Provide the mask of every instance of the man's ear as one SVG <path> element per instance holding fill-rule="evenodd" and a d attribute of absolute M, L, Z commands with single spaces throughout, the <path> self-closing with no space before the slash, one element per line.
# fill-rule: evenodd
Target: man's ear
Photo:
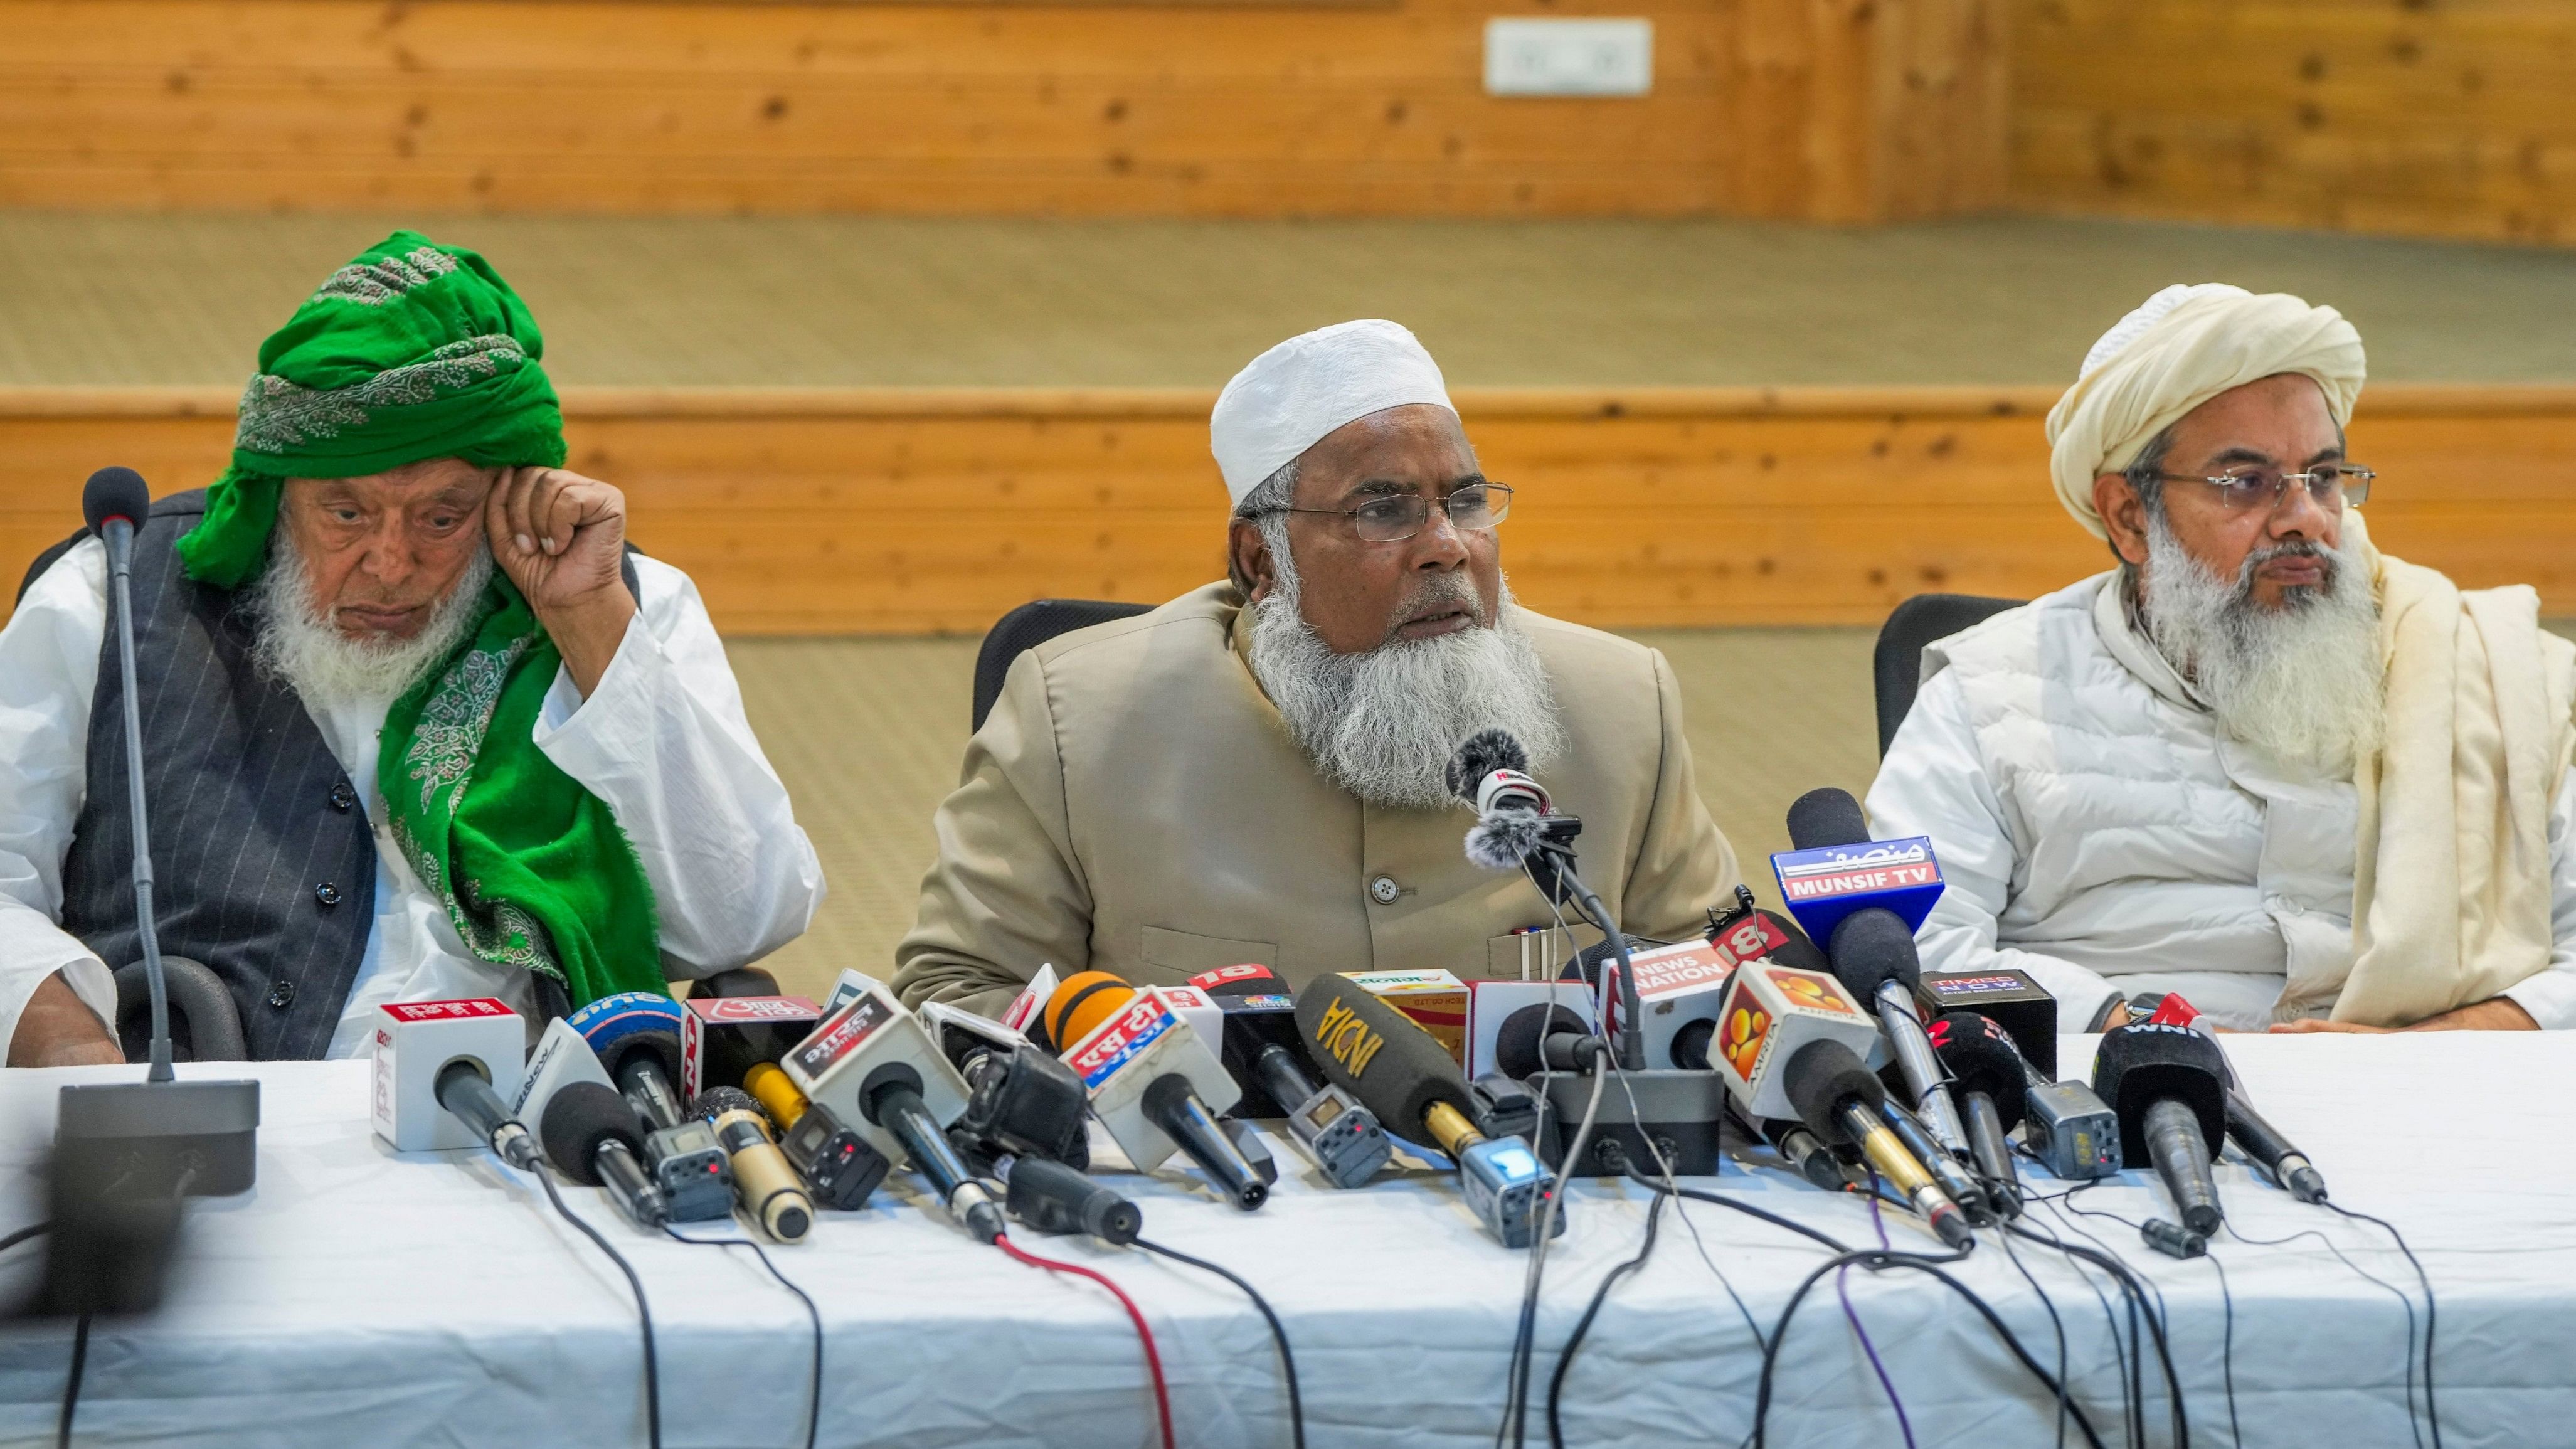
<path fill-rule="evenodd" d="M 1245 596 L 1247 603 L 1257 602 L 1266 596 L 1275 581 L 1275 568 L 1264 532 L 1254 521 L 1238 518 L 1230 521 L 1228 549 L 1229 577 Z"/>
<path fill-rule="evenodd" d="M 2118 473 L 2097 474 L 2094 486 L 2094 504 L 2104 523 L 2112 548 L 2121 559 L 2133 566 L 2143 566 L 2147 560 L 2147 515 L 2145 506 L 2125 476 Z"/>

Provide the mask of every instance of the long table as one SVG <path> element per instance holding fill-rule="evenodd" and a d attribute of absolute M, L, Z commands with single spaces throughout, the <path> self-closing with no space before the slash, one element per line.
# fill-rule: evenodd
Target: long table
<path fill-rule="evenodd" d="M 75 1436 L 82 1443 L 638 1445 L 644 1438 L 640 1335 L 625 1279 L 522 1178 L 482 1152 L 397 1156 L 369 1134 L 366 1063 L 266 1064 L 257 1189 L 193 1205 L 165 1309 L 153 1318 L 95 1325 Z M 2576 1134 L 2576 1037 L 2465 1034 L 2232 1038 L 2229 1051 L 2254 1098 L 2323 1168 L 2336 1200 L 2402 1228 L 2438 1295 L 2437 1403 L 2446 1447 L 2576 1443 L 2576 1179 L 2564 1151 Z M 1156 1442 L 1141 1353 L 1123 1313 L 1097 1286 L 1022 1266 L 966 1238 L 899 1172 L 864 1212 L 824 1215 L 809 1241 L 769 1253 L 821 1306 L 823 1444 L 1136 1447 Z M 1337 1193 L 1281 1142 L 1282 1182 L 1259 1214 L 1241 1215 L 1180 1174 L 1109 1178 L 1143 1205 L 1147 1237 L 1234 1268 L 1267 1294 L 1293 1338 L 1313 1445 L 1491 1445 L 1527 1260 L 1479 1232 L 1448 1178 L 1425 1169 Z M 2087 1230 L 2152 1283 L 2165 1311 L 2194 1441 L 2408 1446 L 2426 1312 L 2413 1272 L 2383 1231 L 2290 1199 L 2232 1160 L 2219 1169 L 2231 1229 L 2264 1245 L 2221 1238 L 2208 1261 L 2164 1259 L 2119 1221 L 2173 1212 L 2151 1174 L 2135 1170 L 2032 1217 L 2055 1231 Z M 1655 1256 L 1611 1294 L 1564 1386 L 1566 1444 L 1738 1444 L 1749 1430 L 1761 1355 L 1746 1314 L 1765 1332 L 1826 1250 L 1772 1225 L 1696 1203 L 1665 1221 Z M 1808 1294 L 1780 1349 L 1769 1442 L 1874 1447 L 1906 1442 L 1852 1321 L 1865 1329 L 1917 1445 L 2057 1443 L 2058 1408 L 1968 1304 L 1923 1274 L 1854 1269 Z M 665 1444 L 779 1447 L 801 1443 L 812 1358 L 806 1314 L 743 1249 L 679 1245 L 634 1229 L 593 1189 L 566 1198 L 627 1254 L 648 1289 L 659 1346 Z M 1284 1389 L 1266 1328 L 1233 1287 L 1132 1250 L 1029 1237 L 1029 1247 L 1106 1271 L 1135 1297 L 1157 1334 L 1180 1443 L 1198 1448 L 1287 1444 Z M 2075 1398 L 2111 1444 L 2120 1443 L 2119 1300 L 2055 1252 L 1988 1234 L 1955 1273 L 2055 1372 L 2062 1351 Z M 1538 1326 L 1538 1406 L 1561 1345 L 1605 1272 L 1637 1251 L 1650 1194 L 1627 1183 L 1585 1180 L 1568 1195 L 1571 1229 L 1551 1250 Z M 56 1087 L 128 1070 L 0 1071 L 0 1231 L 35 1220 Z M 70 1351 L 67 1324 L 0 1326 L 0 1443 L 50 1442 Z M 1736 1163 L 1688 1185 L 1735 1196 L 1859 1246 L 1877 1241 L 1871 1208 L 1772 1167 Z M 0 1257 L 0 1294 L 24 1289 L 40 1248 Z M 1914 1221 L 1888 1212 L 1882 1226 L 1897 1247 L 1939 1251 Z M 2150 1357 L 2148 1443 L 2174 1437 Z M 2064 1038 L 2068 1074 L 2086 1071 L 2093 1040 Z"/>

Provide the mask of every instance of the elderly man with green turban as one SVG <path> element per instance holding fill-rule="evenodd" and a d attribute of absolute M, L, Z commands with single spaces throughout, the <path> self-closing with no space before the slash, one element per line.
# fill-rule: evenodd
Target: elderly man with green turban
<path fill-rule="evenodd" d="M 400 231 L 335 272 L 264 345 L 241 407 L 232 466 L 208 488 L 158 499 L 137 536 L 132 587 L 160 949 L 208 968 L 236 1007 L 251 1059 L 345 1056 L 365 1050 L 381 1005 L 497 996 L 534 1022 L 614 993 L 744 965 L 802 932 L 823 890 L 815 855 L 745 719 L 737 685 L 688 577 L 626 547 L 623 495 L 568 470 L 559 409 L 528 309 L 480 255 Z M 12 1066 L 120 1060 L 112 970 L 138 959 L 121 681 L 112 659 L 104 549 L 83 536 L 39 560 L 0 639 L 0 1027 Z"/>

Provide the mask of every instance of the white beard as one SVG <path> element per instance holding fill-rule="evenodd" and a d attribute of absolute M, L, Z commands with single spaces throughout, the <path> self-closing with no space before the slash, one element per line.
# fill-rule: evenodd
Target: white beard
<path fill-rule="evenodd" d="M 1509 731 L 1527 751 L 1533 771 L 1544 768 L 1563 748 L 1563 728 L 1544 666 L 1520 622 L 1521 610 L 1504 587 L 1494 627 L 1474 626 L 1426 639 L 1392 641 L 1362 653 L 1336 654 L 1302 617 L 1293 565 L 1276 549 L 1279 573 L 1275 587 L 1251 608 L 1250 665 L 1298 744 L 1327 779 L 1371 805 L 1437 810 L 1453 803 L 1446 771 L 1459 746 L 1481 728 Z M 1475 610 L 1480 603 L 1465 573 L 1442 574 L 1401 604 L 1401 614 L 1438 602 Z"/>
<path fill-rule="evenodd" d="M 270 562 L 253 586 L 250 602 L 258 623 L 253 662 L 265 676 L 284 680 L 315 710 L 391 703 L 446 657 L 465 632 L 494 567 L 488 546 L 478 545 L 473 559 L 420 631 L 410 639 L 353 639 L 338 631 L 330 610 L 315 601 L 308 572 L 290 544 L 281 539 L 272 547 Z"/>
<path fill-rule="evenodd" d="M 2149 634 L 2165 657 L 2209 704 L 2224 734 L 2333 779 L 2350 779 L 2357 761 L 2377 751 L 2385 725 L 2377 604 L 2368 578 L 2349 554 L 2317 545 L 2295 544 L 2252 551 L 2234 581 L 2219 577 L 2188 552 L 2159 513 L 2150 519 L 2143 605 Z M 2296 554 L 2315 554 L 2327 560 L 2325 584 L 2288 590 L 2279 609 L 2267 608 L 2252 600 L 2253 572 L 2269 559 Z"/>

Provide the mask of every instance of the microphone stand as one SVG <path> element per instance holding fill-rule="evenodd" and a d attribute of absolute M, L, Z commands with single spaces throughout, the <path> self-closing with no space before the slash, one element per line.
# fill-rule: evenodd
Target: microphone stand
<path fill-rule="evenodd" d="M 1522 863 L 1533 882 L 1552 904 L 1563 905 L 1570 895 L 1577 906 L 1603 933 L 1618 962 L 1619 1023 L 1612 1045 L 1622 1071 L 1636 1072 L 1646 1070 L 1641 1021 L 1642 1009 L 1636 988 L 1629 944 L 1605 905 L 1577 873 L 1572 843 L 1581 831 L 1580 819 L 1571 815 L 1553 814 L 1543 817 L 1540 840 Z"/>

